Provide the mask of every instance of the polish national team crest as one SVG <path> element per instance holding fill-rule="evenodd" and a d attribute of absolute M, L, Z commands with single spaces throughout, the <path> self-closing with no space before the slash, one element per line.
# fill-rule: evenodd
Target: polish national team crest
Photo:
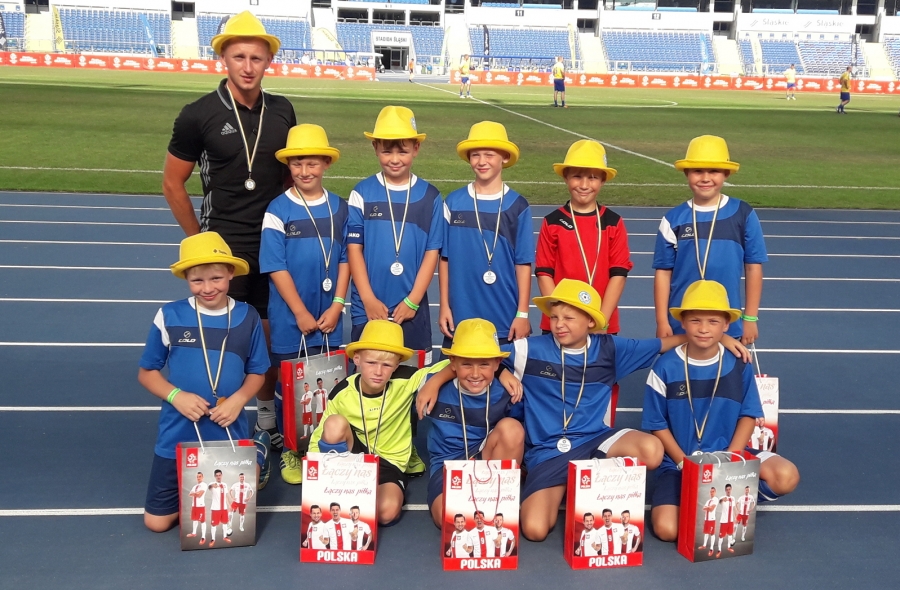
<path fill-rule="evenodd" d="M 185 457 L 185 464 L 186 468 L 198 468 L 199 464 L 199 454 L 196 448 L 188 448 Z"/>
<path fill-rule="evenodd" d="M 450 482 L 452 490 L 461 490 L 463 481 L 462 472 L 463 471 L 455 470 L 451 472 L 451 478 Z"/>
<path fill-rule="evenodd" d="M 580 477 L 580 489 L 590 489 L 592 481 L 592 474 L 590 470 L 582 470 Z"/>
<path fill-rule="evenodd" d="M 299 379 L 303 379 L 304 377 L 304 368 L 302 364 L 298 364 L 296 368 L 296 378 Z"/>
<path fill-rule="evenodd" d="M 703 484 L 708 484 L 712 483 L 713 479 L 713 464 L 707 464 L 703 465 L 702 474 L 702 480 L 701 480 Z"/>
<path fill-rule="evenodd" d="M 307 463 L 307 468 L 306 479 L 310 481 L 314 481 L 318 480 L 319 472 L 318 465 L 318 461 L 309 460 Z"/>

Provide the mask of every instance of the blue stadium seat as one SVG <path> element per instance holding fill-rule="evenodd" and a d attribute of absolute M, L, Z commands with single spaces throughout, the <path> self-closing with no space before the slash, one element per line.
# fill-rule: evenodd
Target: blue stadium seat
<path fill-rule="evenodd" d="M 490 54 L 493 58 L 493 68 L 516 70 L 523 68 L 530 69 L 548 69 L 558 56 L 562 56 L 566 59 L 580 59 L 576 42 L 576 56 L 571 55 L 568 30 L 564 28 L 529 28 L 489 27 Z M 482 26 L 469 28 L 473 56 L 484 56 L 484 35 Z"/>
<path fill-rule="evenodd" d="M 777 72 L 787 69 L 791 64 L 795 64 L 796 71 L 800 75 L 808 73 L 797 47 L 797 43 L 792 40 L 774 40 L 760 39 L 760 45 L 763 63 L 768 69 Z"/>
<path fill-rule="evenodd" d="M 845 69 L 852 62 L 852 44 L 848 41 L 806 41 L 800 40 L 797 45 L 807 73 L 813 75 L 834 75 Z"/>
<path fill-rule="evenodd" d="M 607 31 L 601 32 L 608 59 L 615 62 L 630 62 L 632 71 L 708 73 L 713 71 L 715 60 L 714 52 L 710 35 L 703 33 L 689 32 Z"/>
<path fill-rule="evenodd" d="M 896 75 L 900 76 L 900 36 L 884 36 L 884 47 Z"/>
<path fill-rule="evenodd" d="M 142 16 L 146 18 L 153 32 L 153 38 L 158 46 L 171 44 L 171 22 L 169 13 L 91 8 L 74 8 L 60 7 L 60 14 L 66 47 L 77 51 L 96 52 L 142 54 L 151 54 L 151 48 L 145 30 Z"/>
<path fill-rule="evenodd" d="M 24 40 L 25 34 L 24 30 L 25 16 L 23 12 L 4 11 L 0 11 L 6 28 L 7 42 L 7 46 L 9 50 L 23 50 L 25 45 Z"/>
<path fill-rule="evenodd" d="M 282 51 L 276 57 L 276 61 L 283 61 L 285 49 L 290 53 L 294 50 L 300 51 L 312 49 L 311 29 L 307 20 L 301 19 L 262 17 L 261 20 L 268 33 L 276 36 L 280 39 Z M 223 18 L 227 18 L 231 15 L 197 14 L 198 42 L 201 48 L 209 48 L 211 39 L 218 32 L 219 24 Z"/>
<path fill-rule="evenodd" d="M 738 48 L 745 75 L 755 75 L 755 61 L 752 50 L 752 42 L 748 39 L 740 39 L 739 41 Z"/>

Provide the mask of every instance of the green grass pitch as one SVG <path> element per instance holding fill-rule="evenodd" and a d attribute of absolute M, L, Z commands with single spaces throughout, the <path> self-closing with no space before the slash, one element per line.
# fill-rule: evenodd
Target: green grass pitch
<path fill-rule="evenodd" d="M 785 101 L 782 92 L 675 91 L 648 89 L 570 89 L 567 94 L 568 109 L 552 109 L 552 88 L 473 86 L 473 95 L 489 104 L 457 98 L 456 87 L 448 84 L 368 83 L 286 79 L 268 76 L 264 87 L 291 98 L 299 121 L 324 125 L 334 146 L 342 150 L 342 160 L 330 170 L 326 186 L 345 197 L 358 179 L 377 172 L 377 161 L 362 132 L 371 130 L 379 110 L 388 103 L 412 107 L 420 130 L 428 135 L 413 170 L 446 193 L 472 179 L 471 169 L 455 153 L 455 144 L 466 137 L 470 124 L 487 119 L 502 122 L 523 153 L 518 164 L 504 173 L 504 179 L 534 203 L 563 203 L 568 193 L 550 166 L 562 160 L 569 145 L 583 135 L 606 143 L 610 165 L 620 174 L 602 189 L 601 200 L 614 205 L 672 205 L 690 196 L 682 175 L 666 164 L 682 157 L 692 136 L 712 133 L 727 138 L 733 159 L 742 164 L 727 193 L 764 207 L 900 209 L 900 101 L 895 97 L 854 95 L 846 115 L 836 115 L 837 94 L 798 94 L 798 101 Z M 147 72 L 94 72 L 0 67 L 0 103 L 3 109 L 0 143 L 0 190 L 101 192 L 159 194 L 163 161 L 173 122 L 182 106 L 216 87 L 217 76 Z M 192 194 L 201 194 L 196 174 L 189 187 Z"/>

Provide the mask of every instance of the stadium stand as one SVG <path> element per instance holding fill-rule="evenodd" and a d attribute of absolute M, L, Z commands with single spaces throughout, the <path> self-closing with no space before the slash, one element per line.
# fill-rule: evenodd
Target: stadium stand
<path fill-rule="evenodd" d="M 268 32 L 278 37 L 281 41 L 283 49 L 308 49 L 312 48 L 310 27 L 308 22 L 303 19 L 296 19 L 265 17 L 260 18 Z M 224 16 L 218 15 L 201 14 L 197 16 L 198 40 L 200 47 L 208 47 L 212 38 L 217 32 L 219 24 Z"/>
<path fill-rule="evenodd" d="M 806 68 L 797 49 L 797 45 L 794 41 L 772 40 L 760 39 L 760 46 L 762 53 L 762 60 L 764 65 L 777 72 L 786 69 L 793 63 L 799 75 L 807 74 Z"/>
<path fill-rule="evenodd" d="M 755 72 L 755 60 L 753 54 L 751 41 L 748 39 L 739 39 L 738 48 L 745 75 L 753 75 Z"/>
<path fill-rule="evenodd" d="M 356 52 L 373 52 L 371 37 L 372 31 L 402 31 L 411 33 L 416 54 L 422 56 L 440 56 L 442 47 L 444 32 L 441 27 L 427 26 L 414 26 L 339 22 L 336 25 L 338 40 L 345 51 Z"/>
<path fill-rule="evenodd" d="M 493 61 L 493 67 L 514 70 L 522 68 L 549 68 L 556 56 L 562 56 L 566 59 L 579 59 L 577 44 L 574 57 L 569 44 L 569 31 L 564 28 L 529 28 L 489 27 L 490 55 L 497 57 Z M 484 56 L 484 41 L 483 26 L 468 28 L 473 56 Z"/>
<path fill-rule="evenodd" d="M 612 62 L 630 62 L 632 71 L 675 72 L 711 72 L 715 66 L 715 57 L 710 35 L 704 33 L 686 32 L 613 31 L 604 30 L 602 36 L 608 59 Z M 623 64 L 620 69 L 628 66 Z"/>
<path fill-rule="evenodd" d="M 389 0 L 389 3 L 394 4 L 413 4 L 426 5 L 430 4 L 429 0 Z M 359 2 L 372 2 L 375 0 L 348 0 L 346 1 Z"/>
<path fill-rule="evenodd" d="M 851 63 L 852 57 L 852 46 L 850 42 L 828 41 L 798 41 L 799 52 L 806 72 L 812 75 L 822 75 L 839 73 Z"/>
<path fill-rule="evenodd" d="M 893 69 L 896 75 L 900 76 L 900 36 L 885 36 L 883 44 L 886 53 Z"/>
<path fill-rule="evenodd" d="M 171 21 L 169 13 L 90 8 L 72 8 L 60 7 L 60 15 L 67 49 L 84 52 L 114 52 L 138 54 L 150 54 L 151 49 L 141 16 L 146 17 L 152 29 L 155 41 L 158 46 L 167 46 L 171 43 L 170 34 Z"/>
<path fill-rule="evenodd" d="M 19 50 L 24 49 L 25 25 L 25 16 L 22 12 L 0 11 L 6 29 L 7 41 L 7 47 L 11 50 Z"/>
<path fill-rule="evenodd" d="M 487 8 L 519 8 L 519 3 L 494 2 L 483 2 L 480 6 Z"/>

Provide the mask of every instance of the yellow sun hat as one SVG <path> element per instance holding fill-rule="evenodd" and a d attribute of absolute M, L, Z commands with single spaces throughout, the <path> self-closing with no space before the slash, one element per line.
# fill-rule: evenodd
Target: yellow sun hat
<path fill-rule="evenodd" d="M 506 129 L 502 124 L 490 121 L 483 121 L 473 125 L 470 129 L 467 139 L 460 142 L 456 149 L 458 154 L 464 161 L 469 162 L 469 151 L 477 149 L 493 149 L 509 153 L 509 160 L 503 164 L 503 168 L 508 168 L 512 166 L 518 161 L 520 154 L 518 146 L 509 140 Z"/>
<path fill-rule="evenodd" d="M 414 139 L 419 142 L 424 141 L 427 135 L 423 133 L 418 133 L 414 114 L 412 110 L 406 107 L 389 105 L 384 107 L 380 112 L 376 120 L 375 127 L 372 132 L 364 132 L 365 137 L 371 140 L 393 140 Z"/>
<path fill-rule="evenodd" d="M 721 169 L 735 172 L 739 170 L 740 164 L 730 160 L 728 146 L 723 138 L 711 135 L 704 135 L 692 139 L 688 147 L 685 158 L 674 163 L 675 168 L 679 170 L 694 169 Z"/>
<path fill-rule="evenodd" d="M 715 311 L 728 313 L 730 322 L 736 322 L 742 315 L 740 310 L 731 308 L 725 287 L 716 281 L 700 280 L 691 284 L 684 293 L 680 307 L 673 307 L 668 310 L 674 318 L 680 321 L 683 311 Z"/>
<path fill-rule="evenodd" d="M 608 326 L 607 318 L 601 311 L 601 297 L 594 287 L 582 281 L 570 279 L 563 279 L 556 286 L 550 296 L 535 297 L 533 301 L 540 311 L 549 317 L 551 313 L 551 304 L 561 302 L 572 306 L 589 315 L 595 321 L 595 327 L 590 331 L 599 332 Z"/>
<path fill-rule="evenodd" d="M 346 345 L 346 353 L 351 359 L 356 352 L 367 350 L 385 351 L 399 355 L 401 362 L 408 360 L 413 355 L 414 351 L 404 346 L 403 330 L 400 325 L 388 320 L 372 320 L 366 324 L 358 341 Z"/>
<path fill-rule="evenodd" d="M 451 347 L 441 349 L 443 354 L 450 356 L 476 359 L 507 358 L 511 353 L 501 351 L 495 326 L 492 322 L 478 318 L 472 318 L 461 321 L 456 327 Z"/>
<path fill-rule="evenodd" d="M 223 46 L 227 42 L 235 38 L 258 38 L 267 42 L 271 53 L 276 54 L 281 44 L 277 37 L 267 34 L 265 27 L 260 20 L 249 11 L 244 11 L 228 19 L 222 32 L 212 38 L 210 44 L 216 54 L 221 55 Z"/>
<path fill-rule="evenodd" d="M 234 266 L 234 276 L 240 276 L 249 274 L 249 264 L 245 260 L 233 256 L 231 249 L 225 241 L 217 232 L 207 231 L 183 239 L 180 245 L 180 252 L 179 261 L 170 266 L 171 271 L 176 277 L 184 279 L 186 271 L 193 267 L 205 264 L 228 264 Z"/>
<path fill-rule="evenodd" d="M 606 175 L 606 180 L 612 180 L 617 174 L 616 170 L 608 167 L 606 152 L 603 146 L 598 142 L 591 140 L 579 140 L 572 144 L 568 150 L 564 162 L 553 164 L 553 169 L 558 176 L 565 178 L 565 169 L 571 167 L 597 169 L 603 171 Z"/>
<path fill-rule="evenodd" d="M 321 126 L 313 124 L 303 124 L 292 127 L 289 131 L 286 143 L 286 147 L 276 152 L 274 157 L 286 165 L 290 157 L 307 156 L 323 156 L 331 158 L 331 164 L 336 163 L 340 157 L 340 151 L 330 146 L 326 132 Z"/>

